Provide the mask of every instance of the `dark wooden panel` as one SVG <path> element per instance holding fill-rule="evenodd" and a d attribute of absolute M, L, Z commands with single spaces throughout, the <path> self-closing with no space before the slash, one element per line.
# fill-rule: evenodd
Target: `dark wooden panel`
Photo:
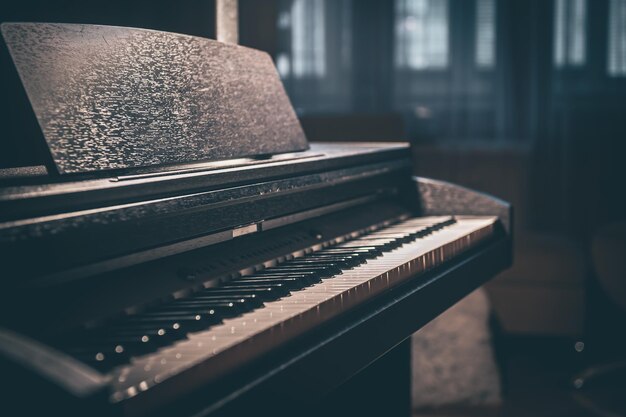
<path fill-rule="evenodd" d="M 2 31 L 49 147 L 56 170 L 64 174 L 224 159 L 305 150 L 308 144 L 269 56 L 263 52 L 192 36 L 138 29 L 95 25 L 11 23 L 2 25 Z"/>
<path fill-rule="evenodd" d="M 509 203 L 489 195 L 466 188 L 452 183 L 420 177 L 413 177 L 416 196 L 409 196 L 417 201 L 419 213 L 424 216 L 439 215 L 474 215 L 478 216 L 491 215 L 497 216 L 508 235 L 512 233 L 512 222 L 513 210 Z"/>

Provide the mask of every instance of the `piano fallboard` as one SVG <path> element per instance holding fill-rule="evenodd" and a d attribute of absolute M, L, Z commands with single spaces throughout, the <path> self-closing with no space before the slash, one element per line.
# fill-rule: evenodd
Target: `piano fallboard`
<path fill-rule="evenodd" d="M 0 189 L 0 249 L 6 256 L 5 268 L 11 272 L 7 285 L 19 285 L 31 280 L 55 281 L 76 279 L 174 253 L 231 239 L 230 230 L 255 223 L 267 227 L 286 216 L 376 194 L 393 193 L 409 184 L 410 169 L 408 147 L 404 144 L 387 145 L 379 144 L 341 144 L 312 145 L 311 150 L 291 159 L 282 157 L 259 164 L 249 161 L 225 168 L 222 162 L 148 174 L 67 180 L 59 182 L 42 177 L 41 184 L 9 185 Z M 26 261 L 35 255 L 42 262 L 34 263 Z M 83 245 L 84 240 L 92 241 L 90 245 Z M 187 242 L 182 248 L 178 244 L 182 241 Z"/>

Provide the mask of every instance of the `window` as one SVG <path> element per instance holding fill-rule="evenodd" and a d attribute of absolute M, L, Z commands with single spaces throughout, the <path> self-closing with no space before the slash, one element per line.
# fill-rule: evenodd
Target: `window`
<path fill-rule="evenodd" d="M 280 0 L 277 18 L 278 42 L 275 59 L 278 71 L 297 113 L 344 111 L 350 108 L 352 101 L 351 93 L 352 89 L 351 75 L 352 71 L 352 0 Z"/>
<path fill-rule="evenodd" d="M 495 0 L 476 0 L 475 27 L 475 64 L 478 68 L 485 69 L 493 68 L 495 64 L 496 17 L 496 7 Z"/>
<path fill-rule="evenodd" d="M 429 69 L 442 69 L 447 67 L 449 62 L 448 51 L 448 0 L 396 0 L 395 7 L 395 62 L 397 67 L 416 70 Z"/>
<path fill-rule="evenodd" d="M 586 56 L 586 16 L 587 12 L 585 0 L 555 0 L 554 27 L 554 63 L 557 68 L 570 67 L 578 67 L 585 64 Z"/>
<path fill-rule="evenodd" d="M 281 12 L 278 18 L 278 29 L 289 31 L 291 40 L 291 49 L 290 54 L 281 53 L 277 57 L 277 68 L 283 78 L 290 76 L 297 78 L 315 77 L 320 78 L 326 74 L 326 65 L 325 0 L 292 0 L 290 10 Z"/>
<path fill-rule="evenodd" d="M 611 76 L 626 76 L 626 0 L 610 0 L 609 11 L 609 28 L 608 51 L 608 74 Z"/>

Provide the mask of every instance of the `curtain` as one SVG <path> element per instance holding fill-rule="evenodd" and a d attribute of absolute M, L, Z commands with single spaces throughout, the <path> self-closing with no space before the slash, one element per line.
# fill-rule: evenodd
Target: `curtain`
<path fill-rule="evenodd" d="M 349 110 L 351 99 L 350 75 L 352 59 L 351 0 L 288 0 L 279 2 L 278 24 L 278 51 L 275 58 L 277 67 L 297 112 L 339 112 Z"/>

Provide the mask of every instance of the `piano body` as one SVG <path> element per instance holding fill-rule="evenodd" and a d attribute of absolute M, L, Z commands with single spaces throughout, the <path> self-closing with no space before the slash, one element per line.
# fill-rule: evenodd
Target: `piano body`
<path fill-rule="evenodd" d="M 65 415 L 182 416 L 345 413 L 398 415 L 409 413 L 409 335 L 511 263 L 511 208 L 507 203 L 456 185 L 412 176 L 409 146 L 403 143 L 307 143 L 269 57 L 255 50 L 182 35 L 119 27 L 3 23 L 2 31 L 43 133 L 48 158 L 45 167 L 4 169 L 0 181 L 0 239 L 2 296 L 0 320 L 0 365 L 6 386 L 0 392 L 6 415 L 32 415 L 51 411 Z"/>

